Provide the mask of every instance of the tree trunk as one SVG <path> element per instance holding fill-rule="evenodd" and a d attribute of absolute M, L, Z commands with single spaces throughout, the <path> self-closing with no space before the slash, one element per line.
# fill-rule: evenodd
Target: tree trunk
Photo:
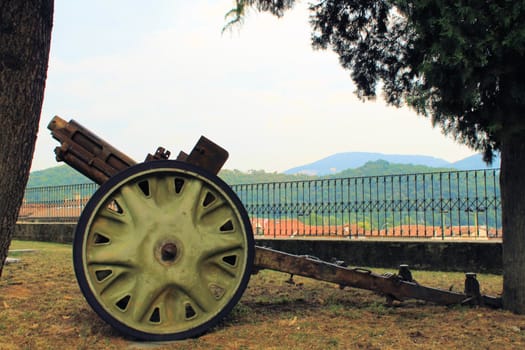
<path fill-rule="evenodd" d="M 0 131 L 0 277 L 2 272 L 29 174 L 38 128 L 43 99 L 49 55 L 54 5 L 53 0 L 0 0 L 0 119 L 2 123 Z"/>
<path fill-rule="evenodd" d="M 503 245 L 503 269 L 504 273 L 503 286 L 503 296 L 504 308 L 520 314 L 525 314 L 525 194 L 525 132 L 505 136 L 501 151 L 501 168 L 500 181 L 502 205 Z"/>

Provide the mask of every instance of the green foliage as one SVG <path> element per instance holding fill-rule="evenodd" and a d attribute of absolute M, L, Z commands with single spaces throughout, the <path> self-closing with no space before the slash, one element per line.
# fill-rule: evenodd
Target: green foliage
<path fill-rule="evenodd" d="M 240 184 L 252 184 L 256 183 L 279 182 L 294 181 L 307 180 L 317 178 L 314 176 L 304 175 L 302 174 L 292 175 L 274 172 L 266 172 L 263 170 L 251 170 L 247 172 L 243 172 L 237 169 L 233 170 L 224 169 L 219 172 L 219 177 L 227 183 L 231 185 Z"/>
<path fill-rule="evenodd" d="M 496 1 L 492 2 L 460 1 L 435 1 L 395 1 L 401 12 L 405 14 L 408 26 L 414 34 L 410 35 L 409 44 L 413 46 L 406 49 L 410 65 L 421 79 L 403 89 L 411 94 L 410 104 L 423 114 L 432 115 L 434 121 L 440 125 L 445 132 L 456 136 L 458 140 L 476 149 L 485 151 L 486 158 L 490 158 L 493 149 L 500 149 L 501 143 L 506 133 L 511 133 L 524 127 L 523 121 L 520 117 L 525 103 L 524 80 L 525 71 L 522 64 L 525 52 L 524 29 L 521 24 L 525 18 L 525 1 Z"/>
<path fill-rule="evenodd" d="M 274 15 L 281 17 L 284 13 L 284 11 L 289 9 L 294 5 L 295 0 L 269 0 L 264 1 L 256 0 L 235 0 L 235 7 L 228 11 L 225 16 L 225 19 L 227 22 L 223 28 L 223 32 L 237 25 L 242 23 L 247 11 L 250 7 L 254 7 L 261 11 L 266 11 L 270 12 Z"/>

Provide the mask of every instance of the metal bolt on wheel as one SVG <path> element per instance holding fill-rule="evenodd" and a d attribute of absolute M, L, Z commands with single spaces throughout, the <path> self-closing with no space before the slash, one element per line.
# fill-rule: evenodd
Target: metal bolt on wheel
<path fill-rule="evenodd" d="M 240 298 L 249 280 L 253 263 L 254 245 L 252 230 L 245 209 L 231 188 L 217 177 L 188 164 L 176 161 L 154 161 L 135 165 L 114 176 L 100 187 L 90 200 L 81 216 L 75 233 L 73 257 L 76 276 L 81 289 L 88 302 L 101 318 L 120 331 L 132 337 L 147 340 L 173 340 L 197 336 L 213 326 L 230 311 Z"/>

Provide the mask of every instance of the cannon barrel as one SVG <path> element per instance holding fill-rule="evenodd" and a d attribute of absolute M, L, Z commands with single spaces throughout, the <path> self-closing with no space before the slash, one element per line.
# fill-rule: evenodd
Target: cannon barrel
<path fill-rule="evenodd" d="M 137 163 L 137 162 L 74 120 L 66 121 L 58 116 L 55 116 L 48 125 L 51 135 L 62 144 L 55 148 L 56 161 L 63 161 L 96 183 L 100 185 L 119 172 Z M 201 136 L 191 152 L 187 154 L 181 151 L 176 159 L 191 164 L 216 175 L 227 160 L 229 155 L 226 150 L 205 137 Z M 170 152 L 159 146 L 154 155 L 148 154 L 145 161 L 159 160 L 169 158 Z"/>
<path fill-rule="evenodd" d="M 62 144 L 55 148 L 55 152 L 57 161 L 63 161 L 93 181 L 100 185 L 120 171 L 125 169 L 137 163 L 137 162 L 105 141 L 83 126 L 73 120 L 67 122 L 58 116 L 55 116 L 51 121 L 48 126 L 51 131 L 52 136 Z"/>

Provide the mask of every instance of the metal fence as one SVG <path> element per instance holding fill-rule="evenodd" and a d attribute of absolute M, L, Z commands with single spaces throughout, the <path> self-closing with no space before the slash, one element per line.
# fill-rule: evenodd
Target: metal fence
<path fill-rule="evenodd" d="M 293 237 L 298 236 L 359 238 L 388 237 L 459 239 L 490 239 L 502 237 L 501 218 L 501 205 L 499 185 L 499 169 L 426 173 L 343 178 L 327 178 L 314 180 L 233 185 L 233 190 L 237 193 L 247 210 L 256 236 L 263 237 Z M 23 205 L 20 211 L 19 220 L 43 221 L 76 221 L 87 201 L 98 186 L 94 183 L 70 186 L 27 188 Z"/>
<path fill-rule="evenodd" d="M 94 183 L 80 184 L 59 186 L 39 187 L 34 187 L 26 188 L 23 201 L 18 218 L 19 221 L 33 221 L 44 222 L 48 221 L 71 222 L 76 222 L 90 197 L 97 189 L 98 185 Z"/>

